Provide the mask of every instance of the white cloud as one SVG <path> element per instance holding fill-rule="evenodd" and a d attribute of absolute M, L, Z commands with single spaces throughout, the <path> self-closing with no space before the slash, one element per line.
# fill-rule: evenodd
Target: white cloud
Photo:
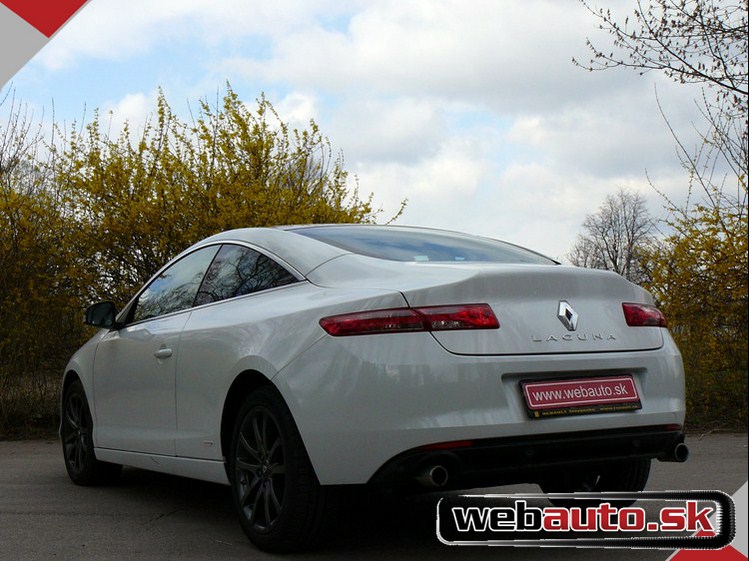
<path fill-rule="evenodd" d="M 85 7 L 41 52 L 35 60 L 50 69 L 61 69 L 87 58 L 111 60 L 136 59 L 168 41 L 182 40 L 190 44 L 214 45 L 240 37 L 255 35 L 266 37 L 287 33 L 319 18 L 334 17 L 339 13 L 357 8 L 357 2 L 343 4 L 332 0 L 288 0 L 270 3 L 259 0 L 224 0 L 217 2 L 210 0 L 130 0 L 124 4 L 117 0 L 90 0 Z"/>
<path fill-rule="evenodd" d="M 440 106 L 429 100 L 402 97 L 393 99 L 359 98 L 349 98 L 329 119 L 330 135 L 339 146 L 345 147 L 345 152 L 351 161 L 365 161 L 371 164 L 384 162 L 405 163 L 434 156 L 448 132 Z"/>
<path fill-rule="evenodd" d="M 571 64 L 572 56 L 585 57 L 584 38 L 579 32 L 591 18 L 577 3 L 549 2 L 462 2 L 458 0 L 403 2 L 391 0 L 371 3 L 351 18 L 346 29 L 326 29 L 315 24 L 275 38 L 273 56 L 266 60 L 245 60 L 244 71 L 249 75 L 260 75 L 267 81 L 284 81 L 332 92 L 363 92 L 374 94 L 442 97 L 451 100 L 472 100 L 505 112 L 547 110 L 569 102 L 573 92 L 577 102 L 613 87 L 621 88 L 632 82 L 622 79 L 618 84 L 614 72 L 605 79 L 595 76 L 581 80 L 585 73 Z"/>
<path fill-rule="evenodd" d="M 257 0 L 159 0 L 133 0 L 125 7 L 115 0 L 92 0 L 39 55 L 36 61 L 50 68 L 62 68 L 86 58 L 120 61 L 145 57 L 160 45 L 178 41 L 194 55 L 205 56 L 205 49 L 215 49 L 227 59 L 218 67 L 244 72 L 246 76 L 332 92 L 350 91 L 418 96 L 425 95 L 487 103 L 502 111 L 545 109 L 569 101 L 572 91 L 578 98 L 594 96 L 603 89 L 633 83 L 610 74 L 606 79 L 590 78 L 582 88 L 579 80 L 569 78 L 583 73 L 571 65 L 572 56 L 587 57 L 582 29 L 593 29 L 591 16 L 576 2 L 478 0 L 466 3 L 460 0 L 387 0 L 343 3 L 332 0 L 288 0 L 271 4 Z M 254 46 L 247 57 L 248 40 Z"/>
<path fill-rule="evenodd" d="M 116 138 L 123 129 L 126 122 L 129 124 L 131 132 L 137 134 L 143 130 L 147 117 L 155 112 L 158 95 L 158 91 L 154 90 L 148 93 L 137 92 L 129 93 L 119 100 L 104 103 L 100 110 L 102 124 L 109 133 L 111 138 Z"/>
<path fill-rule="evenodd" d="M 562 258 L 575 238 L 585 214 L 594 211 L 606 196 L 622 185 L 644 193 L 656 214 L 662 202 L 646 182 L 645 169 L 668 196 L 678 199 L 685 191 L 685 177 L 675 156 L 674 145 L 657 107 L 653 87 L 656 83 L 665 114 L 688 145 L 696 143 L 691 121 L 699 118 L 692 101 L 695 90 L 672 84 L 655 74 L 643 76 L 624 70 L 588 73 L 572 65 L 572 57 L 587 61 L 586 36 L 603 45 L 610 45 L 608 36 L 595 30 L 595 20 L 576 0 L 502 0 L 391 0 L 344 2 L 329 0 L 286 0 L 268 4 L 255 0 L 163 0 L 157 3 L 133 0 L 125 11 L 115 0 L 93 0 L 40 54 L 41 67 L 63 67 L 91 57 L 136 67 L 167 47 L 182 59 L 181 72 L 195 71 L 195 75 L 180 76 L 165 88 L 170 102 L 214 96 L 228 78 L 249 105 L 265 90 L 283 120 L 303 129 L 313 118 L 336 147 L 344 150 L 347 168 L 359 177 L 362 196 L 372 191 L 388 219 L 406 196 L 410 200 L 401 222 L 459 229 L 507 239 Z M 156 86 L 166 84 L 140 83 L 106 97 L 117 101 L 82 99 L 90 105 L 113 110 L 112 127 L 120 127 L 125 118 L 138 123 L 155 107 Z M 633 8 L 628 0 L 611 1 L 613 12 L 625 15 Z"/>
<path fill-rule="evenodd" d="M 466 136 L 447 138 L 433 156 L 416 162 L 372 162 L 360 163 L 353 168 L 360 181 L 363 196 L 372 191 L 375 195 L 375 201 L 383 206 L 383 219 L 389 219 L 398 209 L 402 200 L 408 199 L 407 209 L 399 222 L 435 226 L 448 227 L 443 211 L 450 208 L 454 210 L 477 194 L 482 184 L 489 177 L 491 165 L 486 156 L 486 148 L 479 139 Z"/>
<path fill-rule="evenodd" d="M 155 43 L 174 36 L 180 32 L 177 22 L 194 10 L 200 0 L 168 0 L 154 3 L 141 0 L 131 0 L 123 14 L 123 4 L 112 0 L 92 0 L 80 12 L 39 54 L 34 60 L 49 68 L 55 70 L 64 68 L 74 63 L 78 57 L 118 60 L 147 52 Z"/>
<path fill-rule="evenodd" d="M 310 94 L 306 94 L 301 92 L 291 92 L 279 102 L 273 104 L 282 120 L 293 128 L 304 129 L 308 127 L 310 120 L 316 119 L 319 113 L 315 96 Z"/>
<path fill-rule="evenodd" d="M 429 192 L 417 189 L 410 190 L 409 205 L 399 223 L 424 225 L 471 232 L 515 243 L 535 250 L 563 261 L 566 254 L 576 237 L 586 214 L 595 212 L 608 194 L 612 193 L 616 185 L 642 192 L 652 202 L 657 198 L 643 179 L 622 176 L 609 181 L 584 173 L 560 174 L 553 166 L 536 163 L 510 165 L 501 173 L 494 175 L 486 173 L 479 177 L 467 178 L 473 189 L 463 192 L 446 182 L 440 183 Z M 465 161 L 463 171 L 468 172 L 474 168 L 475 162 Z M 399 179 L 408 179 L 407 173 Z M 388 183 L 393 178 L 384 178 Z"/>

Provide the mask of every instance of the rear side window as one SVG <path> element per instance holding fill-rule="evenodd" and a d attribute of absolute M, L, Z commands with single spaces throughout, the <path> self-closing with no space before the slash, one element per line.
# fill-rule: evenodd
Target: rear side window
<path fill-rule="evenodd" d="M 296 233 L 315 239 L 354 253 L 389 260 L 410 262 L 478 262 L 555 264 L 556 262 L 538 253 L 507 243 L 491 239 L 444 231 L 413 228 L 378 226 L 314 226 L 292 229 Z"/>
<path fill-rule="evenodd" d="M 213 261 L 197 294 L 195 305 L 210 303 L 292 283 L 296 280 L 286 269 L 266 256 L 260 253 L 245 247 L 234 245 L 223 245 Z"/>
<path fill-rule="evenodd" d="M 165 270 L 155 279 L 148 286 L 140 295 L 136 306 L 132 314 L 132 321 L 139 321 L 186 309 L 192 307 L 201 282 L 205 274 L 218 250 L 217 246 L 211 246 L 196 251 L 184 257 Z"/>

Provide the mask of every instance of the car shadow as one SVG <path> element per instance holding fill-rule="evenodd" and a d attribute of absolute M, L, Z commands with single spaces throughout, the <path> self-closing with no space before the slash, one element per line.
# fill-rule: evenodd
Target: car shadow
<path fill-rule="evenodd" d="M 353 488 L 339 494 L 338 507 L 327 521 L 328 529 L 324 540 L 316 549 L 293 557 L 335 559 L 380 558 L 387 554 L 398 558 L 431 559 L 449 558 L 482 559 L 500 554 L 505 559 L 549 559 L 549 549 L 508 548 L 464 547 L 448 546 L 440 542 L 436 535 L 436 510 L 439 499 L 453 493 L 433 493 L 413 495 L 401 495 L 385 491 L 375 491 L 365 488 Z M 241 531 L 232 506 L 230 487 L 132 468 L 124 468 L 120 483 L 107 492 L 112 495 L 119 495 L 126 491 L 125 499 L 150 509 L 152 514 L 148 522 L 157 523 L 169 518 L 174 522 L 189 520 L 193 527 L 199 527 L 215 537 L 215 541 L 240 548 L 253 558 L 259 553 Z M 557 550 L 553 553 L 556 559 L 600 559 L 600 551 L 575 549 Z M 489 491 L 504 493 L 517 492 L 517 488 L 500 487 Z M 534 492 L 533 486 L 524 486 L 527 491 Z"/>
<path fill-rule="evenodd" d="M 337 489 L 336 509 L 331 512 L 326 523 L 327 528 L 323 542 L 310 554 L 351 558 L 352 554 L 398 551 L 400 555 L 410 549 L 421 554 L 431 549 L 444 550 L 449 549 L 437 539 L 435 531 L 435 517 L 437 501 L 445 494 L 400 495 L 384 491 L 375 491 L 363 488 Z M 230 488 L 227 486 L 133 468 L 124 468 L 119 483 L 105 491 L 112 497 L 124 500 L 152 513 L 151 523 L 168 518 L 190 518 L 192 523 L 214 529 L 224 526 L 218 530 L 236 545 L 247 544 L 248 548 L 253 548 L 239 527 L 233 508 Z"/>

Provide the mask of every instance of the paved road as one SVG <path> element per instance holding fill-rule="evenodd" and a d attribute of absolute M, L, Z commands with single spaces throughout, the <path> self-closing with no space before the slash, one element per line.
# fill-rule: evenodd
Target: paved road
<path fill-rule="evenodd" d="M 56 441 L 28 441 L 23 442 L 0 442 L 0 560 L 14 561 L 59 559 L 68 560 L 104 559 L 109 560 L 244 560 L 280 558 L 259 552 L 246 539 L 235 520 L 227 487 L 132 469 L 124 470 L 121 484 L 107 488 L 81 488 L 69 483 Z M 380 498 L 359 501 L 340 523 L 340 533 L 323 551 L 287 557 L 296 561 L 310 559 L 412 559 L 416 560 L 459 559 L 484 559 L 525 560 L 548 559 L 601 560 L 602 550 L 461 548 L 447 547 L 438 542 L 434 534 L 435 496 L 393 500 Z M 694 489 L 720 489 L 732 495 L 747 479 L 747 434 L 694 436 L 688 440 L 693 457 L 685 464 L 655 463 L 648 490 Z M 638 550 L 608 550 L 605 559 L 666 559 L 670 552 Z M 536 486 L 515 486 L 494 489 L 498 492 L 538 492 Z"/>

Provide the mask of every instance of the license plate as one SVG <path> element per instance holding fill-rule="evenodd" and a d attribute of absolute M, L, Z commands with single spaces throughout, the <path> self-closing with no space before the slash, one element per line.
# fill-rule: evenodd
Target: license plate
<path fill-rule="evenodd" d="M 521 386 L 529 416 L 535 419 L 559 416 L 626 411 L 641 409 L 641 401 L 633 377 L 627 374 L 626 376 L 571 379 L 561 379 L 541 381 L 522 381 Z"/>

